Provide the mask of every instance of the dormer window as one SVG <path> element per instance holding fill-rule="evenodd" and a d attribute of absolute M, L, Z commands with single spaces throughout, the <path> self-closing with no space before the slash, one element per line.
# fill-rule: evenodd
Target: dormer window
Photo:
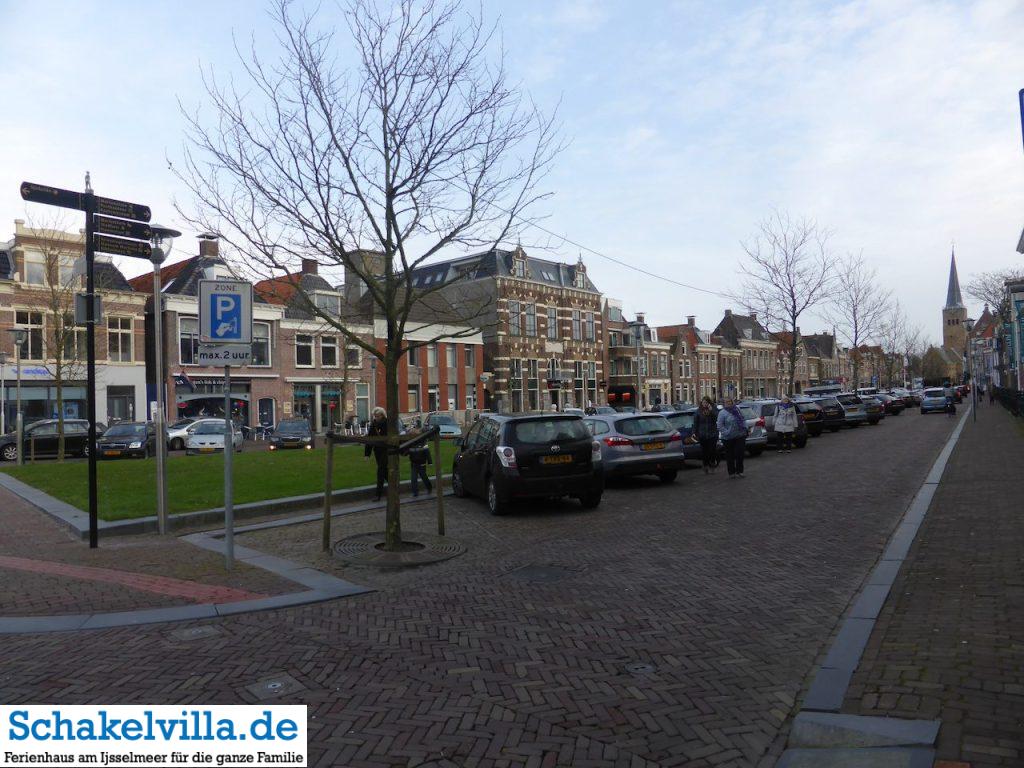
<path fill-rule="evenodd" d="M 574 275 L 574 287 L 582 289 L 586 287 L 586 278 L 585 273 L 577 269 Z"/>
<path fill-rule="evenodd" d="M 526 264 L 525 259 L 516 256 L 513 261 L 513 273 L 516 278 L 526 278 Z"/>
<path fill-rule="evenodd" d="M 340 294 L 321 292 L 314 292 L 314 302 L 317 308 L 327 315 L 335 317 L 340 315 Z"/>

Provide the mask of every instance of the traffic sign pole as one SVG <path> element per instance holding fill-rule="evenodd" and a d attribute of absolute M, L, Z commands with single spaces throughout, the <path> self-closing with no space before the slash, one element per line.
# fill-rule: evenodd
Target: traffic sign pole
<path fill-rule="evenodd" d="M 88 430 L 88 492 L 89 548 L 98 548 L 98 496 L 97 491 L 96 418 L 95 315 L 95 293 L 94 268 L 95 260 L 94 237 L 94 217 L 96 198 L 88 185 L 83 198 L 86 220 L 85 246 L 86 268 L 86 298 L 87 362 L 87 408 Z"/>
<path fill-rule="evenodd" d="M 231 366 L 224 366 L 224 408 L 226 421 L 224 439 L 224 496 L 225 518 L 225 566 L 228 571 L 233 568 L 234 554 L 233 479 L 233 424 L 231 404 Z"/>

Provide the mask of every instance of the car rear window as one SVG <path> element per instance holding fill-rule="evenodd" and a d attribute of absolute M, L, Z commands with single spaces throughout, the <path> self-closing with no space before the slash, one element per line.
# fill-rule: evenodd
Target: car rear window
<path fill-rule="evenodd" d="M 584 422 L 591 434 L 596 435 L 607 434 L 610 430 L 609 425 L 604 421 L 596 419 L 586 419 Z"/>
<path fill-rule="evenodd" d="M 811 402 L 797 402 L 795 404 L 798 412 L 803 413 L 812 412 L 821 410 L 821 407 L 817 403 Z"/>
<path fill-rule="evenodd" d="M 858 404 L 862 402 L 857 396 L 853 395 L 841 395 L 836 398 L 841 404 Z"/>
<path fill-rule="evenodd" d="M 560 441 L 584 439 L 589 439 L 589 433 L 581 419 L 561 418 L 563 419 L 535 419 L 513 423 L 513 437 L 517 442 L 527 444 L 546 444 Z"/>
<path fill-rule="evenodd" d="M 616 429 L 622 434 L 630 436 L 640 436 L 650 434 L 656 434 L 670 431 L 673 429 L 664 416 L 643 416 L 634 418 L 621 419 L 616 422 Z"/>
<path fill-rule="evenodd" d="M 759 415 L 753 407 L 749 405 L 739 405 L 738 407 L 739 409 L 746 419 L 756 419 Z"/>
<path fill-rule="evenodd" d="M 931 398 L 941 398 L 945 397 L 945 391 L 941 389 L 930 389 L 923 392 L 924 396 Z"/>
<path fill-rule="evenodd" d="M 695 419 L 693 413 L 678 413 L 667 417 L 667 420 L 677 429 L 692 429 L 694 424 Z"/>
<path fill-rule="evenodd" d="M 821 398 L 817 400 L 817 403 L 823 407 L 830 406 L 834 406 L 839 405 L 838 400 L 833 397 L 826 398 Z"/>

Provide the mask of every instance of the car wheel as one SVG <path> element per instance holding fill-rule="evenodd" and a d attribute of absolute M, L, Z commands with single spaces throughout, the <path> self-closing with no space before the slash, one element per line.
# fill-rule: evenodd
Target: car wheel
<path fill-rule="evenodd" d="M 507 502 L 501 498 L 493 478 L 489 478 L 487 484 L 487 499 L 488 507 L 492 515 L 499 516 L 504 514 L 507 510 Z"/>
<path fill-rule="evenodd" d="M 659 481 L 665 484 L 671 483 L 675 481 L 677 476 L 677 470 L 670 470 L 668 471 L 659 472 L 658 475 Z"/>
<path fill-rule="evenodd" d="M 600 505 L 602 497 L 602 491 L 594 491 L 596 492 L 591 492 L 584 495 L 579 498 L 581 505 L 584 509 L 593 509 Z"/>
<path fill-rule="evenodd" d="M 805 448 L 808 442 L 806 436 L 803 440 L 797 439 L 795 443 L 796 448 L 801 449 Z"/>
<path fill-rule="evenodd" d="M 170 446 L 170 450 L 181 450 L 185 447 L 184 442 L 181 438 L 176 438 L 171 441 Z"/>
<path fill-rule="evenodd" d="M 459 498 L 463 498 L 467 496 L 464 486 L 461 474 L 457 467 L 453 466 L 451 483 L 453 495 Z"/>
<path fill-rule="evenodd" d="M 13 462 L 17 460 L 17 444 L 9 444 L 4 446 L 0 455 L 2 455 L 3 460 Z"/>
<path fill-rule="evenodd" d="M 748 448 L 747 450 L 749 457 L 755 457 L 759 456 L 762 452 L 764 448 L 758 447 L 754 448 Z"/>
<path fill-rule="evenodd" d="M 80 452 L 80 457 L 87 458 L 89 455 L 89 448 L 88 444 L 84 444 Z"/>

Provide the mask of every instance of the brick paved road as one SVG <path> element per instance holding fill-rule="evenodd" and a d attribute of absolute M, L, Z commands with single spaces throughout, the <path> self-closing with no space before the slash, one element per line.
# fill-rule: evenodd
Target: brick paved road
<path fill-rule="evenodd" d="M 255 702 L 244 687 L 273 674 L 290 674 L 307 689 L 281 700 L 310 705 L 311 763 L 322 766 L 411 766 L 445 758 L 457 766 L 771 765 L 782 749 L 788 717 L 832 631 L 951 430 L 952 420 L 910 413 L 870 428 L 815 439 L 807 451 L 751 460 L 744 482 L 687 471 L 673 487 L 639 481 L 610 489 L 600 510 L 588 513 L 526 510 L 493 522 L 476 501 L 455 502 L 448 511 L 453 530 L 459 525 L 501 531 L 482 557 L 471 554 L 367 596 L 215 622 L 219 634 L 187 643 L 173 639 L 167 626 L 5 639 L 0 698 L 5 702 Z M 567 573 L 563 579 L 542 584 L 516 578 L 509 570 L 526 565 L 560 565 Z"/>
<path fill-rule="evenodd" d="M 937 754 L 942 759 L 968 761 L 974 766 L 1024 766 L 1024 551 L 1024 525 L 1021 502 L 1021 468 L 1024 464 L 1024 436 L 1001 407 L 980 406 L 977 425 L 968 420 L 908 560 L 895 583 L 848 693 L 844 712 L 942 720 Z"/>

